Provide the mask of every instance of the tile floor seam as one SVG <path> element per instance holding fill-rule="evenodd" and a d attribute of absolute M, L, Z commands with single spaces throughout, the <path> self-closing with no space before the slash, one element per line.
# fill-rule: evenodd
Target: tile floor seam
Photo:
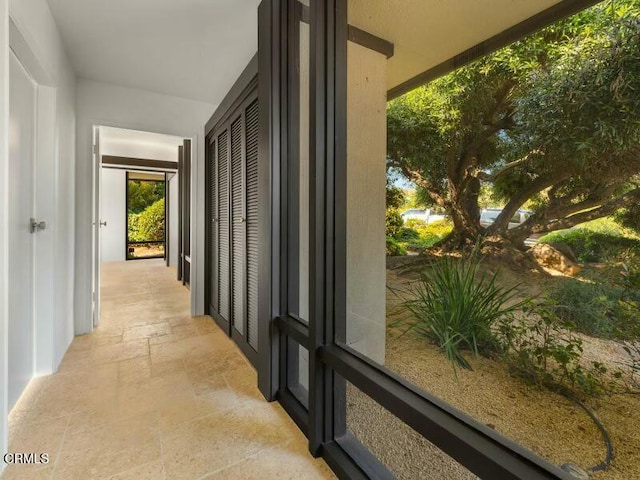
<path fill-rule="evenodd" d="M 55 475 L 56 469 L 60 460 L 62 453 L 64 445 L 70 426 L 71 415 L 69 415 L 67 419 L 67 424 L 64 431 L 60 445 L 58 449 L 52 470 L 48 480 L 53 480 Z"/>
<path fill-rule="evenodd" d="M 203 480 L 210 476 L 215 475 L 224 471 L 228 470 L 249 460 L 267 451 L 276 449 L 293 442 L 293 439 L 289 439 L 278 443 L 279 444 L 274 445 L 270 445 L 263 448 L 259 448 L 241 459 L 232 463 L 210 472 L 194 480 Z"/>
<path fill-rule="evenodd" d="M 166 472 L 164 452 L 164 436 L 162 430 L 160 419 L 160 413 L 158 410 L 158 436 L 160 444 L 160 462 L 162 465 L 162 475 L 163 479 L 166 479 Z"/>

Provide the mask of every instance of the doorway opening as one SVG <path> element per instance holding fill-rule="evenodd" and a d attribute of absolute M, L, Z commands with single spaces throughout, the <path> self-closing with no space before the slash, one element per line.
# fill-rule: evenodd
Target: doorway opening
<path fill-rule="evenodd" d="M 167 258 L 166 248 L 167 224 L 167 217 L 166 198 L 167 185 L 165 181 L 165 174 L 151 173 L 136 171 L 126 171 L 126 260 L 133 260 L 157 258 Z"/>
<path fill-rule="evenodd" d="M 101 298 L 108 298 L 112 290 L 123 288 L 141 293 L 166 286 L 164 282 L 156 281 L 159 277 L 176 279 L 176 288 L 188 285 L 183 272 L 190 270 L 183 265 L 189 256 L 185 246 L 190 244 L 190 195 L 185 194 L 185 184 L 190 184 L 190 173 L 185 167 L 185 150 L 191 148 L 189 138 L 111 127 L 98 126 L 94 132 L 95 157 L 94 252 L 93 312 L 94 326 L 102 323 L 110 313 L 100 311 Z M 128 272 L 133 268 L 146 271 L 147 267 L 169 268 L 173 273 L 154 274 L 151 279 Z M 119 272 L 119 280 L 114 281 L 112 272 Z M 136 286 L 136 278 L 145 280 Z M 181 311 L 190 311 L 189 303 Z M 139 267 L 125 265 L 135 262 Z"/>

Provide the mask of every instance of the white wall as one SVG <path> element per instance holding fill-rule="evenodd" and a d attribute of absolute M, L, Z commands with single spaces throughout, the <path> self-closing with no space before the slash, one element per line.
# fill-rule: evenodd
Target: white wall
<path fill-rule="evenodd" d="M 0 0 L 0 393 L 0 453 L 5 452 L 7 447 L 6 403 L 7 343 L 7 260 L 9 253 L 7 247 L 7 170 L 8 148 L 7 138 L 9 102 L 8 98 L 9 18 L 13 21 L 20 35 L 19 53 L 28 52 L 30 67 L 37 63 L 37 78 L 40 84 L 50 87 L 55 105 L 54 152 L 41 167 L 47 169 L 37 173 L 49 179 L 45 189 L 40 192 L 40 212 L 45 210 L 49 226 L 51 263 L 48 269 L 52 284 L 48 285 L 53 304 L 49 309 L 52 321 L 53 343 L 53 354 L 48 366 L 50 372 L 56 368 L 73 337 L 74 213 L 75 137 L 75 74 L 67 58 L 58 30 L 45 0 Z M 4 462 L 0 462 L 0 469 L 4 468 Z M 48 373 L 42 369 L 38 373 Z"/>
<path fill-rule="evenodd" d="M 8 248 L 8 155 L 9 97 L 9 23 L 8 0 L 0 0 L 0 456 L 7 451 L 8 426 L 7 428 L 8 404 L 8 372 L 7 368 L 8 356 L 8 262 L 9 255 Z M 0 473 L 5 467 L 4 462 L 0 462 Z"/>
<path fill-rule="evenodd" d="M 101 220 L 108 224 L 101 227 L 100 232 L 101 262 L 114 262 L 126 260 L 125 250 L 126 220 L 126 170 L 116 169 L 103 168 L 101 182 Z"/>
<path fill-rule="evenodd" d="M 193 187 L 192 192 L 193 214 L 192 229 L 192 281 L 191 285 L 192 313 L 199 314 L 204 312 L 204 271 L 199 265 L 204 253 L 204 125 L 215 110 L 215 105 L 160 94 L 87 80 L 79 80 L 77 90 L 77 143 L 78 160 L 76 166 L 76 235 L 75 322 L 76 334 L 91 332 L 91 265 L 92 257 L 91 244 L 92 214 L 91 210 L 92 160 L 92 125 L 117 127 L 191 138 L 194 146 L 192 176 Z"/>
<path fill-rule="evenodd" d="M 178 148 L 183 145 L 184 141 L 182 137 L 164 135 L 160 135 L 153 133 L 117 128 L 104 127 L 100 129 L 100 149 L 102 155 L 108 155 L 165 161 L 178 162 Z"/>
<path fill-rule="evenodd" d="M 384 364 L 386 324 L 386 258 L 385 235 L 386 171 L 386 72 L 387 58 L 383 55 L 349 41 L 348 50 L 348 84 L 347 213 L 347 344 L 380 364 Z"/>

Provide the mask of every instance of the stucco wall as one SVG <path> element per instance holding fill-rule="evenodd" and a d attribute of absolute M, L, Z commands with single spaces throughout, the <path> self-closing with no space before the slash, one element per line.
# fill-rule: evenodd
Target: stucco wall
<path fill-rule="evenodd" d="M 385 321 L 386 269 L 385 220 L 386 184 L 386 56 L 350 42 L 348 46 L 348 79 L 347 224 L 347 344 L 382 365 L 385 357 Z"/>

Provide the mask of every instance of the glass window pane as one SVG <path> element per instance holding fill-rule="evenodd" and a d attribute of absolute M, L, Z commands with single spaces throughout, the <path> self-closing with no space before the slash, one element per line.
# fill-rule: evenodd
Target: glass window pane
<path fill-rule="evenodd" d="M 304 407 L 308 409 L 309 373 L 309 354 L 307 349 L 290 339 L 288 339 L 287 366 L 287 386 L 289 390 L 300 402 Z"/>
<path fill-rule="evenodd" d="M 164 175 L 138 172 L 128 172 L 127 189 L 127 259 L 146 258 L 164 258 L 165 234 L 165 186 Z"/>
<path fill-rule="evenodd" d="M 309 130 L 310 48 L 309 25 L 303 12 L 309 7 L 305 4 L 292 0 L 291 5 L 293 13 L 293 22 L 294 40 L 292 49 L 293 67 L 291 72 L 290 131 L 289 179 L 290 183 L 289 194 L 289 295 L 289 314 L 305 323 L 308 318 L 309 286 Z"/>
<path fill-rule="evenodd" d="M 342 384 L 346 398 L 346 414 L 344 424 L 335 426 L 347 435 L 352 436 L 374 455 L 398 480 L 417 480 L 475 480 L 479 478 L 450 457 L 398 418 L 350 383 L 339 378 L 338 382 Z"/>
<path fill-rule="evenodd" d="M 640 478 L 640 438 L 636 434 L 640 401 L 637 373 L 640 362 L 640 241 L 637 194 L 640 165 L 637 154 L 637 127 L 630 100 L 614 95 L 619 81 L 634 83 L 638 78 L 617 67 L 605 73 L 603 65 L 637 64 L 629 38 L 637 33 L 638 4 L 628 1 L 618 10 L 599 4 L 497 53 L 464 64 L 460 69 L 390 100 L 387 95 L 430 63 L 435 66 L 466 49 L 429 61 L 433 45 L 419 43 L 421 34 L 434 17 L 424 2 L 399 2 L 349 0 L 349 25 L 376 37 L 350 35 L 346 50 L 346 166 L 340 151 L 336 163 L 336 212 L 336 284 L 336 341 L 448 403 L 557 466 L 572 463 L 587 472 L 606 460 L 607 444 L 587 410 L 601 419 L 616 452 L 614 462 L 596 475 L 601 479 Z M 412 433 L 406 431 L 394 444 L 413 443 Z M 437 51 L 442 52 L 462 39 L 457 36 Z"/>

